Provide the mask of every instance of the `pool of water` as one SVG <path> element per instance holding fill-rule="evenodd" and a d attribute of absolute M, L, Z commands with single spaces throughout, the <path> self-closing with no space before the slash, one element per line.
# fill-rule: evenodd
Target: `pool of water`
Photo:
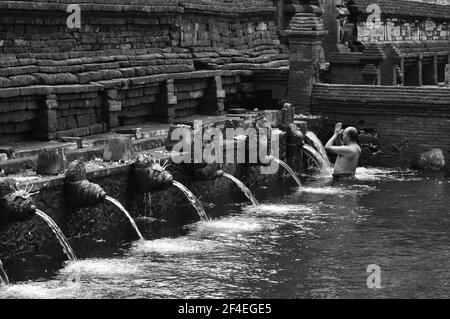
<path fill-rule="evenodd" d="M 12 286 L 0 288 L 0 298 L 410 298 L 450 297 L 450 180 L 440 175 L 427 175 L 404 170 L 358 169 L 358 181 L 337 183 L 325 178 L 307 181 L 302 189 L 295 186 L 291 180 L 282 180 L 278 184 L 260 188 L 255 195 L 262 205 L 256 208 L 246 204 L 220 203 L 208 206 L 207 213 L 213 218 L 212 222 L 200 222 L 177 229 L 166 237 L 124 245 L 118 249 L 78 252 L 81 261 L 65 264 L 59 268 L 42 271 L 37 275 L 18 276 L 13 269 L 8 269 L 9 273 L 15 279 Z M 369 275 L 366 268 L 373 263 L 381 268 L 381 289 L 369 289 L 366 282 Z"/>

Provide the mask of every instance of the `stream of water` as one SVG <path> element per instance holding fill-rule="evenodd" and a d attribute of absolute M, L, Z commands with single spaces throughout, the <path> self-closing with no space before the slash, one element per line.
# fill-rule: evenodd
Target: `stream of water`
<path fill-rule="evenodd" d="M 136 233 L 140 239 L 140 240 L 144 240 L 144 238 L 139 229 L 136 223 L 132 217 L 129 213 L 120 202 L 113 198 L 107 195 L 105 199 L 120 209 L 126 216 L 129 220 Z"/>
<path fill-rule="evenodd" d="M 317 150 L 324 162 L 324 166 L 329 169 L 331 169 L 332 165 L 328 157 L 327 153 L 323 144 L 316 134 L 311 131 L 307 131 L 306 136 L 309 141 L 310 141 L 311 145 L 312 146 Z"/>
<path fill-rule="evenodd" d="M 9 283 L 9 279 L 7 275 L 5 270 L 4 270 L 2 261 L 0 259 L 0 286 L 3 285 L 8 285 Z"/>
<path fill-rule="evenodd" d="M 302 185 L 302 183 L 298 177 L 289 165 L 283 161 L 277 158 L 273 158 L 273 160 L 280 164 L 282 167 L 286 169 L 295 181 L 300 188 Z"/>
<path fill-rule="evenodd" d="M 206 221 L 210 221 L 210 219 L 206 213 L 204 208 L 200 201 L 197 198 L 191 191 L 182 184 L 176 181 L 173 181 L 173 185 L 182 191 L 184 195 L 185 195 L 192 205 L 196 210 L 201 220 Z"/>
<path fill-rule="evenodd" d="M 257 200 L 252 193 L 244 183 L 232 175 L 228 174 L 229 173 L 224 173 L 224 177 L 228 178 L 234 182 L 242 191 L 246 196 L 252 203 L 254 206 L 258 206 L 259 204 Z"/>
<path fill-rule="evenodd" d="M 304 145 L 303 148 L 304 153 L 316 164 L 320 172 L 320 175 L 324 176 L 328 176 L 332 175 L 333 168 L 327 163 L 328 159 L 328 157 L 324 158 L 315 148 L 309 145 Z"/>
<path fill-rule="evenodd" d="M 46 222 L 53 232 L 58 240 L 63 250 L 67 257 L 70 261 L 76 261 L 77 259 L 75 254 L 67 239 L 61 230 L 58 226 L 53 220 L 53 219 L 43 212 L 39 210 L 36 210 L 36 214 L 40 217 Z"/>
<path fill-rule="evenodd" d="M 162 237 L 126 244 L 113 253 L 102 247 L 95 251 L 78 250 L 81 260 L 68 263 L 58 269 L 37 273 L 38 264 L 26 263 L 35 279 L 19 275 L 22 269 L 12 267 L 7 270 L 14 281 L 11 285 L 0 288 L 0 298 L 275 298 L 448 298 L 450 294 L 450 232 L 450 219 L 448 212 L 450 205 L 450 179 L 437 174 L 417 173 L 405 170 L 374 168 L 358 168 L 354 182 L 335 182 L 328 178 L 305 181 L 301 189 L 288 178 L 261 186 L 254 194 L 259 198 L 266 198 L 258 207 L 234 204 L 232 194 L 222 196 L 221 204 L 208 211 L 213 220 L 209 222 L 203 221 L 177 228 Z M 369 289 L 367 285 L 368 266 L 374 264 L 381 268 L 381 289 Z M 67 278 L 77 269 L 81 269 L 79 285 L 65 284 Z"/>

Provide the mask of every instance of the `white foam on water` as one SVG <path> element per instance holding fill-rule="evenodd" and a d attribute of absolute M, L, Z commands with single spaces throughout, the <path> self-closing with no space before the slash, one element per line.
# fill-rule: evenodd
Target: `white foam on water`
<path fill-rule="evenodd" d="M 81 286 L 71 285 L 67 285 L 61 284 L 61 282 L 52 281 L 43 283 L 45 282 L 24 283 L 11 285 L 7 287 L 2 291 L 0 291 L 0 298 L 9 298 L 32 299 L 52 299 L 68 297 L 68 296 L 76 294 L 79 290 Z"/>
<path fill-rule="evenodd" d="M 264 229 L 264 225 L 261 224 L 259 220 L 253 219 L 237 217 L 229 217 L 223 219 L 215 220 L 208 222 L 200 222 L 195 225 L 195 229 L 198 231 L 206 230 L 207 231 L 224 232 L 228 233 L 245 232 L 256 232 Z"/>
<path fill-rule="evenodd" d="M 356 179 L 362 181 L 381 181 L 385 180 L 400 181 L 413 181 L 422 180 L 417 176 L 417 172 L 412 170 L 402 169 L 369 168 L 361 167 L 356 169 Z"/>
<path fill-rule="evenodd" d="M 207 240 L 202 241 L 200 240 L 192 240 L 187 237 L 182 237 L 180 238 L 174 238 L 160 239 L 149 241 L 142 241 L 135 243 L 132 249 L 133 253 L 148 253 L 171 254 L 191 254 L 208 252 L 212 251 L 216 249 L 217 244 L 211 241 Z"/>
<path fill-rule="evenodd" d="M 300 192 L 307 193 L 315 194 L 332 195 L 338 195 L 347 193 L 351 192 L 351 190 L 339 187 L 333 187 L 329 186 L 327 187 L 304 187 L 299 190 Z"/>
<path fill-rule="evenodd" d="M 279 204 L 263 204 L 257 207 L 247 207 L 243 209 L 248 212 L 259 214 L 263 213 L 264 214 L 272 214 L 276 215 L 291 214 L 310 214 L 313 210 L 312 208 L 305 206 L 301 205 Z"/>
<path fill-rule="evenodd" d="M 64 275 L 69 275 L 78 272 L 80 273 L 81 277 L 85 274 L 90 275 L 113 276 L 120 275 L 131 275 L 139 273 L 141 270 L 138 266 L 134 264 L 130 264 L 129 261 L 118 259 L 87 259 L 74 262 L 70 262 L 60 273 Z"/>

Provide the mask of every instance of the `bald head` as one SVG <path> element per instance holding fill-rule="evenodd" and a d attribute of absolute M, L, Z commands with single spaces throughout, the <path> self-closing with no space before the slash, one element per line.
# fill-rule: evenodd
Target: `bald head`
<path fill-rule="evenodd" d="M 343 140 L 345 144 L 354 143 L 358 143 L 359 137 L 358 130 L 354 127 L 349 127 L 345 129 L 343 135 Z"/>

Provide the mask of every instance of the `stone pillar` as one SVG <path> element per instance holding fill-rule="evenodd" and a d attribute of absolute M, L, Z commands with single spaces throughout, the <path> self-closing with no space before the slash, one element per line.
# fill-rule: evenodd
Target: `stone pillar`
<path fill-rule="evenodd" d="M 410 67 L 405 75 L 405 85 L 408 86 L 421 86 L 422 84 L 422 62 L 421 58 L 418 58 L 417 61 L 414 61 L 414 64 L 410 66 Z"/>
<path fill-rule="evenodd" d="M 51 94 L 46 96 L 40 108 L 38 115 L 38 119 L 36 129 L 36 137 L 40 139 L 49 140 L 53 140 L 56 138 L 57 124 L 57 112 L 58 104 L 56 96 L 57 95 Z"/>
<path fill-rule="evenodd" d="M 450 64 L 446 64 L 445 69 L 445 84 L 446 86 L 450 86 Z"/>
<path fill-rule="evenodd" d="M 305 7 L 308 12 L 301 13 L 297 13 L 291 21 L 289 30 L 286 31 L 289 41 L 290 61 L 290 70 L 288 90 L 288 101 L 294 105 L 298 113 L 306 113 L 310 112 L 310 100 L 313 84 L 319 81 L 318 74 L 319 76 L 320 63 L 324 60 L 322 44 L 322 39 L 327 33 L 320 18 L 321 10 L 316 6 Z"/>
<path fill-rule="evenodd" d="M 154 110 L 154 116 L 156 120 L 167 123 L 172 123 L 175 118 L 175 110 L 177 103 L 177 98 L 175 90 L 175 84 L 173 79 L 169 79 L 163 83 L 159 100 Z"/>
<path fill-rule="evenodd" d="M 323 0 L 321 4 L 324 12 L 322 16 L 323 21 L 325 28 L 328 32 L 323 42 L 323 46 L 325 51 L 325 56 L 327 61 L 332 53 L 338 51 L 338 44 L 340 41 L 340 32 L 341 34 L 340 23 L 341 13 L 345 10 L 343 6 L 339 6 L 339 11 L 336 4 L 336 0 Z"/>
<path fill-rule="evenodd" d="M 280 32 L 284 30 L 283 26 L 284 4 L 284 0 L 277 0 L 277 27 L 279 32 Z"/>
<path fill-rule="evenodd" d="M 122 108 L 122 103 L 118 96 L 118 91 L 115 89 L 106 90 L 106 94 L 104 98 L 104 120 L 108 128 L 112 128 L 120 126 L 119 119 L 119 113 Z"/>
<path fill-rule="evenodd" d="M 434 84 L 437 85 L 439 81 L 438 80 L 438 57 L 439 56 L 435 55 L 433 57 L 433 62 L 434 72 L 433 77 L 434 75 Z"/>
<path fill-rule="evenodd" d="M 435 56 L 427 58 L 427 63 L 422 66 L 423 78 L 423 84 L 426 85 L 437 85 L 438 81 L 438 77 L 437 68 L 438 66 L 437 55 L 433 55 Z"/>
<path fill-rule="evenodd" d="M 437 85 L 437 57 L 436 55 L 432 57 L 427 59 L 427 63 L 423 67 L 423 85 Z"/>
<path fill-rule="evenodd" d="M 401 57 L 400 62 L 400 71 L 403 76 L 403 81 L 402 83 L 398 83 L 402 86 L 406 85 L 405 84 L 406 79 L 405 76 L 405 61 L 404 57 Z"/>
<path fill-rule="evenodd" d="M 421 86 L 423 85 L 423 58 L 421 55 L 418 60 L 418 82 L 419 80 L 418 85 Z"/>
<path fill-rule="evenodd" d="M 216 76 L 207 82 L 209 82 L 204 96 L 200 104 L 199 109 L 200 114 L 209 115 L 223 115 L 225 110 L 224 104 L 225 100 L 225 90 L 223 89 L 221 76 Z"/>

